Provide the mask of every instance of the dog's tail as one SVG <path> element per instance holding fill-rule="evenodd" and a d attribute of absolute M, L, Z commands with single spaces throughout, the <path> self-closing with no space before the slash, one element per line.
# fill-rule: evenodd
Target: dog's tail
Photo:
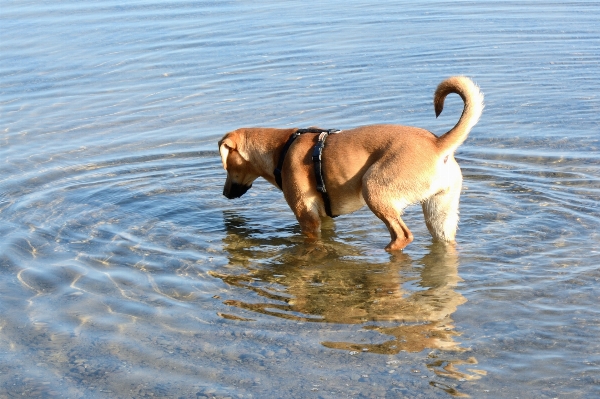
<path fill-rule="evenodd" d="M 464 103 L 464 107 L 463 112 L 457 124 L 451 130 L 439 137 L 438 142 L 439 147 L 444 151 L 454 152 L 466 139 L 470 131 L 478 121 L 482 113 L 484 107 L 483 96 L 479 89 L 469 78 L 462 76 L 458 76 L 448 78 L 438 85 L 434 95 L 434 105 L 436 116 L 437 117 L 441 114 L 446 96 L 451 93 L 456 93 L 461 97 Z"/>

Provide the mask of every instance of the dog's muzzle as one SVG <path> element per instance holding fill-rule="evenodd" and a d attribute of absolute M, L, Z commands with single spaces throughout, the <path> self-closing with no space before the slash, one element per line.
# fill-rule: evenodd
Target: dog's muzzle
<path fill-rule="evenodd" d="M 233 199 L 238 198 L 245 194 L 252 186 L 252 184 L 248 185 L 245 185 L 234 183 L 229 187 L 225 187 L 223 193 L 224 196 L 229 199 Z"/>

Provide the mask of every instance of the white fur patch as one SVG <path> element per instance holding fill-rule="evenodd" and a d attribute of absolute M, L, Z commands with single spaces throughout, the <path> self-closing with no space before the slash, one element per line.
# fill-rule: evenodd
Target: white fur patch
<path fill-rule="evenodd" d="M 229 148 L 226 144 L 222 144 L 219 149 L 222 162 L 223 166 L 224 169 L 227 170 L 227 158 L 229 154 L 230 149 Z"/>

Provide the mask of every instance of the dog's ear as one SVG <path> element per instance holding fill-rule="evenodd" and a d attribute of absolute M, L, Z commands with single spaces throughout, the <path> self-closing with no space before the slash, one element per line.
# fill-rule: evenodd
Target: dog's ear
<path fill-rule="evenodd" d="M 224 169 L 227 170 L 227 159 L 230 151 L 235 149 L 236 148 L 235 143 L 231 138 L 224 138 L 219 144 L 219 150 L 223 166 Z"/>

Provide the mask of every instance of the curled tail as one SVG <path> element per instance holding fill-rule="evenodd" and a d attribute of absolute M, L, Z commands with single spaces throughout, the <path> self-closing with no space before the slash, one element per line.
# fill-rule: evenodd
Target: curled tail
<path fill-rule="evenodd" d="M 450 130 L 438 138 L 438 145 L 442 151 L 454 152 L 466 139 L 471 129 L 478 121 L 482 113 L 484 107 L 483 96 L 479 89 L 469 78 L 462 76 L 457 76 L 448 78 L 438 85 L 434 95 L 434 105 L 436 117 L 440 115 L 443 109 L 445 99 L 448 94 L 455 93 L 461 97 L 464 103 L 464 107 L 463 112 L 457 124 Z"/>

